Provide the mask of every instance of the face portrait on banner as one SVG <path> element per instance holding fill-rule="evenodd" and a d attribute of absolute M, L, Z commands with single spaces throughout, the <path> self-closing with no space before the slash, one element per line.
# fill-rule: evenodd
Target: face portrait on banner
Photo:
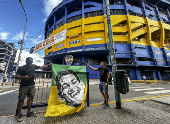
<path fill-rule="evenodd" d="M 79 78 L 74 71 L 70 70 L 65 70 L 58 72 L 56 77 L 56 81 L 57 89 L 59 90 L 58 94 L 58 98 L 63 102 L 66 102 L 66 105 L 74 107 L 77 107 L 81 105 L 82 103 L 82 101 L 84 97 L 84 92 L 85 86 L 83 82 L 79 80 Z"/>

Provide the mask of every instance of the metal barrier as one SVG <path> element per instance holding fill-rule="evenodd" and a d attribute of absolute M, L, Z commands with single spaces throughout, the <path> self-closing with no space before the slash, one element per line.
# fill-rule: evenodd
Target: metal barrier
<path fill-rule="evenodd" d="M 34 100 L 36 100 L 33 103 L 32 108 L 39 107 L 49 106 L 48 105 L 48 98 L 50 91 L 49 93 L 50 88 L 48 87 L 51 87 L 52 79 L 52 72 L 50 71 L 35 71 L 36 75 L 35 73 L 35 86 L 37 90 Z M 89 72 L 78 72 L 78 74 L 86 74 L 87 82 L 87 99 L 86 97 L 87 106 L 89 106 Z M 27 104 L 25 104 L 23 107 L 23 109 L 26 109 L 27 108 Z M 16 108 L 16 115 L 18 114 L 18 110 Z M 23 102 L 26 103 L 27 103 L 28 102 Z"/>

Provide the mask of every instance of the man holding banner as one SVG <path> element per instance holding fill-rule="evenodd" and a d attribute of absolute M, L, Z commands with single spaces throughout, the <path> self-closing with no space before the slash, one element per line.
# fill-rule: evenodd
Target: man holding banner
<path fill-rule="evenodd" d="M 16 118 L 18 122 L 24 121 L 23 120 L 23 118 L 21 113 L 22 107 L 23 109 L 24 100 L 26 97 L 27 96 L 29 98 L 27 102 L 28 110 L 27 115 L 25 116 L 30 117 L 34 117 L 32 116 L 36 117 L 36 114 L 32 112 L 31 113 L 32 102 L 33 104 L 33 99 L 35 95 L 35 91 L 36 92 L 34 79 L 35 77 L 35 69 L 40 69 L 51 66 L 52 64 L 51 62 L 50 64 L 43 66 L 38 66 L 31 63 L 33 63 L 33 59 L 31 57 L 27 57 L 26 60 L 26 65 L 22 66 L 23 67 L 18 68 L 15 78 L 21 80 L 20 85 L 18 97 L 18 103 L 17 107 L 18 111 L 18 114 Z"/>
<path fill-rule="evenodd" d="M 106 62 L 104 61 L 101 62 L 101 67 L 99 68 L 95 68 L 91 67 L 88 63 L 88 68 L 89 66 L 92 70 L 96 71 L 100 71 L 100 78 L 99 89 L 104 98 L 104 101 L 103 106 L 104 104 L 103 108 L 106 109 L 108 106 L 109 108 L 108 102 L 109 98 L 108 91 L 108 84 L 110 77 L 110 73 L 107 67 L 106 66 Z"/>

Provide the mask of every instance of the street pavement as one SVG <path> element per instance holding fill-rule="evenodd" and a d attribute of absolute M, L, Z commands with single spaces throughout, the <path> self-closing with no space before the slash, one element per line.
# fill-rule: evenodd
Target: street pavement
<path fill-rule="evenodd" d="M 121 98 L 122 100 L 126 100 L 149 97 L 157 96 L 167 94 L 165 95 L 169 95 L 170 93 L 170 84 L 130 84 L 130 92 L 127 94 L 121 94 Z M 3 90 L 0 90 L 0 116 L 6 116 L 13 115 L 15 114 L 16 106 L 17 102 L 18 90 L 19 85 L 15 85 L 15 87 L 11 88 L 12 86 L 7 85 L 3 87 Z M 96 104 L 101 103 L 104 101 L 101 94 L 100 93 L 98 87 L 99 80 L 90 80 L 90 103 L 92 106 Z M 34 99 L 34 103 L 37 101 L 41 101 L 41 97 L 42 99 L 42 101 L 48 100 L 48 98 L 50 91 L 50 87 L 48 84 L 49 88 L 48 89 L 46 88 L 47 84 L 44 85 L 45 88 L 43 90 L 43 85 L 41 82 L 41 88 L 40 86 L 38 91 L 38 85 L 40 84 L 36 84 L 36 91 L 37 93 Z M 115 100 L 114 91 L 114 87 L 113 85 L 109 85 L 109 96 L 110 102 L 114 102 Z M 33 111 L 37 112 L 40 111 L 45 111 L 46 109 L 46 105 L 45 107 L 41 107 L 33 108 Z M 24 108 L 23 113 L 26 113 L 27 110 L 25 109 Z M 42 93 L 43 91 L 43 95 L 42 97 Z M 26 99 L 25 102 L 26 104 Z"/>

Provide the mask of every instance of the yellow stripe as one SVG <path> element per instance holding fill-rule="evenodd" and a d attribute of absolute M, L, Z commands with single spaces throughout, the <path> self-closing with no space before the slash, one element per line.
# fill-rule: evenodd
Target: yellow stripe
<path fill-rule="evenodd" d="M 128 35 L 123 35 L 117 34 L 119 35 L 114 34 L 114 41 L 116 42 L 123 41 L 127 41 L 127 42 L 136 44 L 141 45 L 147 45 L 145 46 L 151 45 L 154 47 L 169 49 L 169 48 L 162 46 L 166 44 L 164 44 L 165 33 L 164 29 L 170 29 L 170 25 L 160 22 L 141 17 L 133 16 L 132 16 L 128 14 L 126 15 L 111 15 L 111 19 L 113 28 L 113 33 L 118 33 L 127 32 L 128 29 Z M 107 15 L 102 15 L 104 16 L 100 16 L 85 18 L 65 24 L 57 29 L 53 31 L 53 32 L 50 36 L 54 35 L 63 30 L 68 29 L 67 33 L 67 37 L 65 41 L 62 42 L 66 45 L 64 45 L 63 48 L 57 49 L 56 48 L 54 44 L 53 47 L 53 52 L 57 51 L 64 48 L 74 47 L 85 45 L 99 44 L 103 44 L 108 42 L 107 31 L 107 21 L 105 17 Z M 158 31 L 156 30 L 161 30 L 161 35 L 160 33 L 161 38 L 160 42 L 157 42 L 151 41 L 151 33 L 153 33 L 153 31 Z M 138 36 L 142 34 L 140 33 L 147 33 L 147 37 L 145 41 L 132 41 L 133 36 Z M 132 29 L 139 25 L 142 25 L 145 24 L 148 26 L 146 28 L 142 28 L 138 31 L 132 32 Z M 87 38 L 96 38 L 99 37 L 103 37 L 102 41 L 88 42 L 87 43 Z M 75 44 L 73 45 L 75 46 L 69 46 L 69 41 L 78 40 L 80 40 L 81 38 L 81 43 Z M 114 25 L 116 25 L 123 21 L 127 19 L 127 26 L 119 26 L 115 27 Z M 49 55 L 50 50 L 46 49 L 45 51 L 45 55 Z M 78 35 L 70 39 L 71 35 Z"/>
<path fill-rule="evenodd" d="M 135 99 L 127 100 L 123 100 L 120 102 L 126 102 L 137 101 L 149 99 L 159 98 L 164 97 L 170 96 L 170 95 L 163 95 L 161 96 L 157 96 L 145 98 Z M 103 103 L 100 103 L 96 104 L 92 104 L 89 106 L 94 106 L 103 105 Z M 109 104 L 117 103 L 115 101 L 113 102 L 109 102 Z"/>

